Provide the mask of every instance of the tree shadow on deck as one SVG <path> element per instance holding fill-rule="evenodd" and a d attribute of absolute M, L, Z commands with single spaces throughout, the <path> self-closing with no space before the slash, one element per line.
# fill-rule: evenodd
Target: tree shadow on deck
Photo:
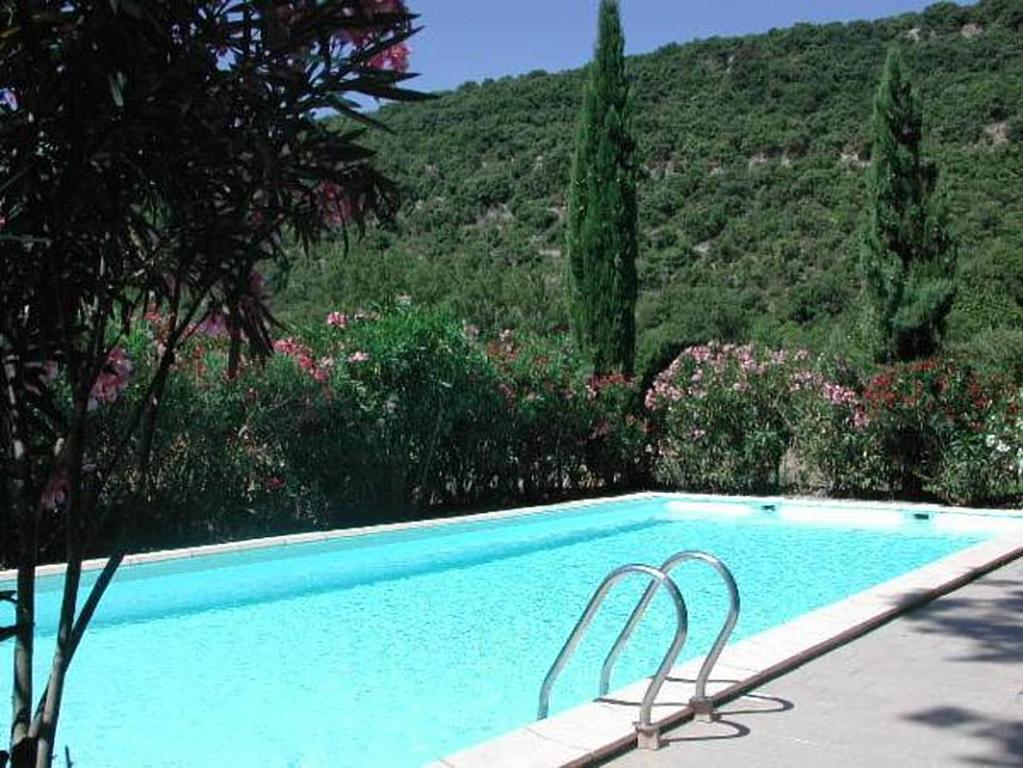
<path fill-rule="evenodd" d="M 996 717 L 953 706 L 940 706 L 905 715 L 904 719 L 947 731 L 953 728 L 962 735 L 964 745 L 971 744 L 973 754 L 956 756 L 956 763 L 983 766 L 1023 766 L 1023 721 L 1018 717 L 1012 719 Z"/>
<path fill-rule="evenodd" d="M 969 591 L 949 594 L 901 617 L 913 631 L 942 638 L 955 638 L 966 641 L 957 652 L 944 658 L 948 661 L 998 663 L 1011 662 L 1023 663 L 1023 569 L 1017 568 L 1021 575 L 1020 579 L 1008 578 L 985 578 Z"/>

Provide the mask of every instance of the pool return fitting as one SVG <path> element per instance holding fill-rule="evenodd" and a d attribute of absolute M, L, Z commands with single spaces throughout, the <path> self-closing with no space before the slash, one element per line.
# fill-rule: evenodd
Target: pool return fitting
<path fill-rule="evenodd" d="M 661 745 L 659 729 L 652 723 L 652 707 L 685 642 L 688 632 L 688 611 L 680 590 L 670 574 L 679 565 L 688 561 L 701 561 L 711 566 L 720 575 L 728 590 L 730 599 L 729 613 L 698 673 L 694 695 L 688 703 L 695 717 L 710 721 L 714 716 L 713 703 L 705 691 L 711 672 L 736 625 L 740 608 L 738 588 L 732 573 L 720 559 L 708 553 L 694 550 L 684 550 L 672 555 L 658 568 L 641 564 L 624 565 L 611 571 L 597 588 L 544 679 L 539 694 L 538 720 L 548 717 L 550 696 L 554 683 L 570 659 L 606 597 L 616 584 L 634 574 L 646 575 L 651 581 L 604 660 L 600 675 L 599 696 L 605 696 L 608 692 L 613 667 L 661 586 L 667 590 L 675 608 L 676 628 L 672 641 L 650 683 L 640 705 L 639 719 L 636 724 L 637 746 L 642 749 L 657 750 Z"/>

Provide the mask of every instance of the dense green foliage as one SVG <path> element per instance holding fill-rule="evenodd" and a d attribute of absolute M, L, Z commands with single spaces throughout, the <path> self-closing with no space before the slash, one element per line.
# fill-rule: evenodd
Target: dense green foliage
<path fill-rule="evenodd" d="M 948 231 L 946 206 L 937 191 L 938 169 L 922 157 L 922 114 L 897 48 L 889 53 L 873 104 L 871 164 L 867 174 L 868 200 L 867 222 L 860 264 L 864 291 L 863 311 L 866 346 L 878 361 L 911 360 L 934 355 L 939 350 L 955 295 L 956 246 Z"/>
<path fill-rule="evenodd" d="M 567 338 L 507 332 L 489 342 L 477 340 L 474 329 L 443 313 L 398 305 L 377 314 L 338 315 L 275 343 L 276 355 L 264 364 L 246 363 L 233 379 L 226 374 L 229 337 L 197 334 L 181 352 L 163 402 L 163 427 L 157 435 L 152 501 L 137 521 L 138 546 L 154 548 L 425 517 L 458 509 L 537 503 L 561 497 L 662 486 L 671 489 L 736 493 L 807 492 L 866 497 L 935 498 L 956 503 L 1002 503 L 1018 495 L 1023 443 L 1018 401 L 1004 385 L 947 363 L 924 361 L 861 375 L 806 352 L 717 344 L 688 347 L 644 392 L 624 376 L 590 376 L 588 362 Z M 145 394 L 141 375 L 106 413 L 102 456 L 114 447 L 119 423 Z M 127 346 L 139 375 L 156 363 L 161 323 L 154 319 L 151 331 L 134 333 Z M 112 480 L 111 493 L 132 479 L 121 475 Z M 100 553 L 110 544 L 101 536 L 94 543 Z"/>
<path fill-rule="evenodd" d="M 570 269 L 571 312 L 576 339 L 592 360 L 595 372 L 606 373 L 614 371 L 632 374 L 635 355 L 635 309 L 637 289 L 636 260 L 638 246 L 636 192 L 635 142 L 631 134 L 631 110 L 629 86 L 625 71 L 624 40 L 617 1 L 605 0 L 600 5 L 598 39 L 584 94 L 568 196 L 568 234 L 566 244 Z"/>
<path fill-rule="evenodd" d="M 591 377 L 584 359 L 567 340 L 508 334 L 487 344 L 476 340 L 474 330 L 443 314 L 399 306 L 381 314 L 333 315 L 334 324 L 318 323 L 275 343 L 276 354 L 264 364 L 244 363 L 235 378 L 227 376 L 228 336 L 197 334 L 181 352 L 163 402 L 162 427 L 154 447 L 154 493 L 135 533 L 139 547 L 153 548 L 416 518 L 460 508 L 505 505 L 636 487 L 645 481 L 646 440 L 636 385 L 621 377 Z M 141 375 L 155 362 L 161 321 L 155 318 L 151 332 L 134 335 L 128 352 Z M 114 425 L 145 392 L 134 385 L 106 416 Z M 100 552 L 110 543 L 96 539 Z"/>
<path fill-rule="evenodd" d="M 806 351 L 769 350 L 752 345 L 707 345 L 689 347 L 656 379 L 645 397 L 653 430 L 654 476 L 669 487 L 727 492 L 773 492 L 784 490 L 864 497 L 937 498 L 950 503 L 992 503 L 1018 496 L 1023 459 L 1018 403 L 1004 380 L 986 378 L 949 362 L 932 359 L 888 366 L 873 374 L 860 375 L 825 355 L 814 358 Z"/>
<path fill-rule="evenodd" d="M 708 39 L 629 59 L 641 180 L 639 186 L 640 243 L 638 325 L 640 366 L 655 358 L 661 368 L 681 345 L 712 339 L 750 339 L 844 351 L 857 320 L 857 273 L 870 143 L 871 100 L 890 44 L 901 43 L 923 107 L 927 156 L 941 166 L 960 245 L 961 287 L 948 320 L 948 343 L 988 367 L 1018 366 L 1023 356 L 1023 171 L 1023 1 L 985 0 L 972 7 L 939 4 L 924 12 L 877 21 L 797 27 L 749 37 Z M 370 232 L 343 260 L 325 248 L 311 270 L 296 271 L 277 308 L 284 318 L 317 316 L 327 306 L 353 306 L 410 292 L 419 303 L 444 305 L 489 332 L 508 326 L 547 331 L 568 325 L 564 282 L 565 194 L 584 73 L 536 74 L 464 86 L 429 103 L 385 107 L 380 113 L 396 134 L 381 139 L 382 157 L 406 192 L 398 230 Z"/>

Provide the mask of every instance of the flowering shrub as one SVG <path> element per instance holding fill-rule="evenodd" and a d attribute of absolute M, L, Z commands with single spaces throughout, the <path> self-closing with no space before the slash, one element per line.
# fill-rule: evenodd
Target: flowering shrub
<path fill-rule="evenodd" d="M 886 367 L 869 377 L 855 389 L 850 388 L 838 396 L 824 385 L 825 398 L 799 400 L 800 423 L 795 432 L 795 445 L 800 457 L 816 470 L 826 492 L 866 496 L 881 494 L 910 498 L 932 495 L 951 503 L 976 503 L 1007 499 L 1018 488 L 1018 471 L 1010 453 L 1014 418 L 1007 408 L 1000 407 L 1002 387 L 948 361 L 927 360 Z"/>
<path fill-rule="evenodd" d="M 763 492 L 781 487 L 780 465 L 797 467 L 792 488 L 843 495 L 934 495 L 955 502 L 1001 499 L 1016 491 L 1023 460 L 1023 425 L 1018 419 L 1023 393 L 1001 399 L 996 388 L 945 362 L 886 368 L 865 379 L 798 352 L 713 344 L 686 349 L 642 397 L 635 382 L 620 376 L 592 377 L 568 340 L 505 332 L 490 341 L 447 317 L 400 305 L 380 314 L 368 311 L 332 312 L 320 324 L 274 341 L 275 355 L 264 364 L 246 363 L 234 378 L 227 376 L 228 337 L 196 333 L 178 356 L 164 401 L 166 428 L 160 433 L 150 510 L 138 520 L 143 544 L 158 546 L 417 516 L 432 508 L 537 501 L 559 495 L 648 486 L 652 477 L 671 487 L 732 492 Z M 160 321 L 153 317 L 150 332 L 131 337 L 108 370 L 120 399 L 94 413 L 113 433 L 126 402 L 144 396 L 140 389 L 123 386 L 124 360 L 131 360 L 144 378 L 157 359 Z M 46 497 L 59 505 L 66 486 L 56 474 Z"/>
<path fill-rule="evenodd" d="M 799 370 L 792 374 L 789 387 L 793 429 L 792 448 L 803 472 L 799 485 L 805 489 L 841 496 L 853 495 L 872 496 L 886 491 L 885 458 L 871 427 L 872 422 L 859 391 L 858 382 L 846 371 L 824 371 L 819 369 Z"/>
<path fill-rule="evenodd" d="M 865 404 L 890 468 L 888 481 L 893 490 L 912 497 L 927 489 L 945 500 L 956 502 L 978 502 L 1007 496 L 1011 492 L 1015 477 L 1005 456 L 999 455 L 997 443 L 990 439 L 992 424 L 1002 414 L 1003 424 L 1008 414 L 999 407 L 1005 400 L 1003 387 L 949 361 L 926 360 L 884 369 L 868 381 L 864 394 Z"/>
<path fill-rule="evenodd" d="M 582 359 L 565 340 L 541 340 L 508 333 L 488 344 L 450 318 L 401 305 L 382 314 L 366 311 L 329 313 L 322 324 L 274 341 L 275 355 L 264 364 L 245 364 L 233 379 L 226 374 L 227 338 L 196 334 L 179 356 L 164 402 L 166 427 L 160 438 L 151 509 L 140 523 L 140 535 L 147 546 L 281 532 L 314 526 L 350 525 L 420 515 L 425 508 L 532 501 L 589 490 L 643 486 L 647 477 L 646 428 L 635 383 L 621 377 L 589 378 Z M 130 351 L 134 360 L 153 360 L 157 334 Z"/>
<path fill-rule="evenodd" d="M 657 429 L 655 475 L 662 483 L 693 490 L 737 492 L 760 492 L 777 487 L 779 467 L 791 437 L 786 408 L 793 369 L 807 358 L 807 353 L 765 350 L 750 346 L 712 344 L 687 348 L 655 380 L 645 400 Z"/>
<path fill-rule="evenodd" d="M 1023 455 L 1023 438 L 1014 401 L 1005 406 L 1000 387 L 946 361 L 927 361 L 888 367 L 863 380 L 822 360 L 811 362 L 807 353 L 763 350 L 754 347 L 710 344 L 686 349 L 654 382 L 645 399 L 657 429 L 655 477 L 671 487 L 731 492 L 761 492 L 781 487 L 779 467 L 784 457 L 796 470 L 793 488 L 837 495 L 920 497 L 931 495 L 956 504 L 1004 500 L 1018 491 Z"/>
<path fill-rule="evenodd" d="M 486 347 L 488 356 L 500 376 L 499 388 L 505 400 L 505 414 L 498 426 L 509 460 L 501 481 L 508 495 L 533 495 L 541 490 L 566 492 L 574 489 L 636 485 L 648 475 L 645 448 L 646 424 L 638 415 L 639 390 L 634 380 L 618 375 L 599 377 L 587 376 L 582 358 L 564 339 L 544 340 L 518 337 L 508 330 Z"/>

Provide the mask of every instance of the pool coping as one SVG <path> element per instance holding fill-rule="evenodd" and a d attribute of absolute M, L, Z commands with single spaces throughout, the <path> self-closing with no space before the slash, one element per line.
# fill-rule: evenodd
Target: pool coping
<path fill-rule="evenodd" d="M 222 543 L 131 554 L 125 555 L 120 568 L 130 567 L 150 563 L 189 559 L 215 555 L 337 540 L 352 539 L 379 534 L 447 527 L 467 523 L 492 521 L 540 515 L 565 509 L 580 508 L 615 501 L 627 501 L 676 495 L 653 491 L 642 491 L 633 493 L 582 499 L 494 511 L 420 520 L 254 538 Z M 60 575 L 66 571 L 66 563 L 39 565 L 36 570 L 37 577 Z M 83 561 L 82 571 L 101 570 L 105 565 L 108 558 L 93 558 Z M 0 570 L 0 583 L 16 579 L 16 569 Z"/>
<path fill-rule="evenodd" d="M 715 705 L 723 704 L 855 639 L 921 605 L 949 593 L 1023 555 L 1023 530 L 972 546 L 726 647 L 714 668 L 707 691 Z M 577 707 L 436 760 L 426 768 L 578 768 L 594 766 L 637 746 L 634 722 L 649 682 L 649 677 Z M 688 703 L 694 692 L 694 682 L 703 658 L 693 659 L 673 669 L 654 704 L 653 724 L 662 732 L 695 717 Z"/>
<path fill-rule="evenodd" d="M 214 555 L 361 537 L 377 534 L 437 528 L 476 522 L 494 521 L 554 513 L 566 509 L 581 508 L 610 502 L 660 498 L 671 500 L 738 504 L 747 503 L 809 506 L 822 505 L 860 509 L 890 510 L 894 508 L 934 513 L 1003 517 L 1023 520 L 1023 510 L 956 507 L 916 502 L 859 500 L 806 496 L 757 496 L 709 494 L 665 491 L 641 491 L 631 493 L 605 496 L 439 518 L 255 538 L 223 543 L 131 554 L 125 555 L 120 568 L 152 563 L 195 558 Z M 66 571 L 66 563 L 37 565 L 36 577 L 59 576 Z M 107 558 L 94 558 L 83 561 L 82 568 L 85 572 L 103 569 Z M 15 581 L 17 573 L 16 569 L 0 570 L 0 583 Z"/>

